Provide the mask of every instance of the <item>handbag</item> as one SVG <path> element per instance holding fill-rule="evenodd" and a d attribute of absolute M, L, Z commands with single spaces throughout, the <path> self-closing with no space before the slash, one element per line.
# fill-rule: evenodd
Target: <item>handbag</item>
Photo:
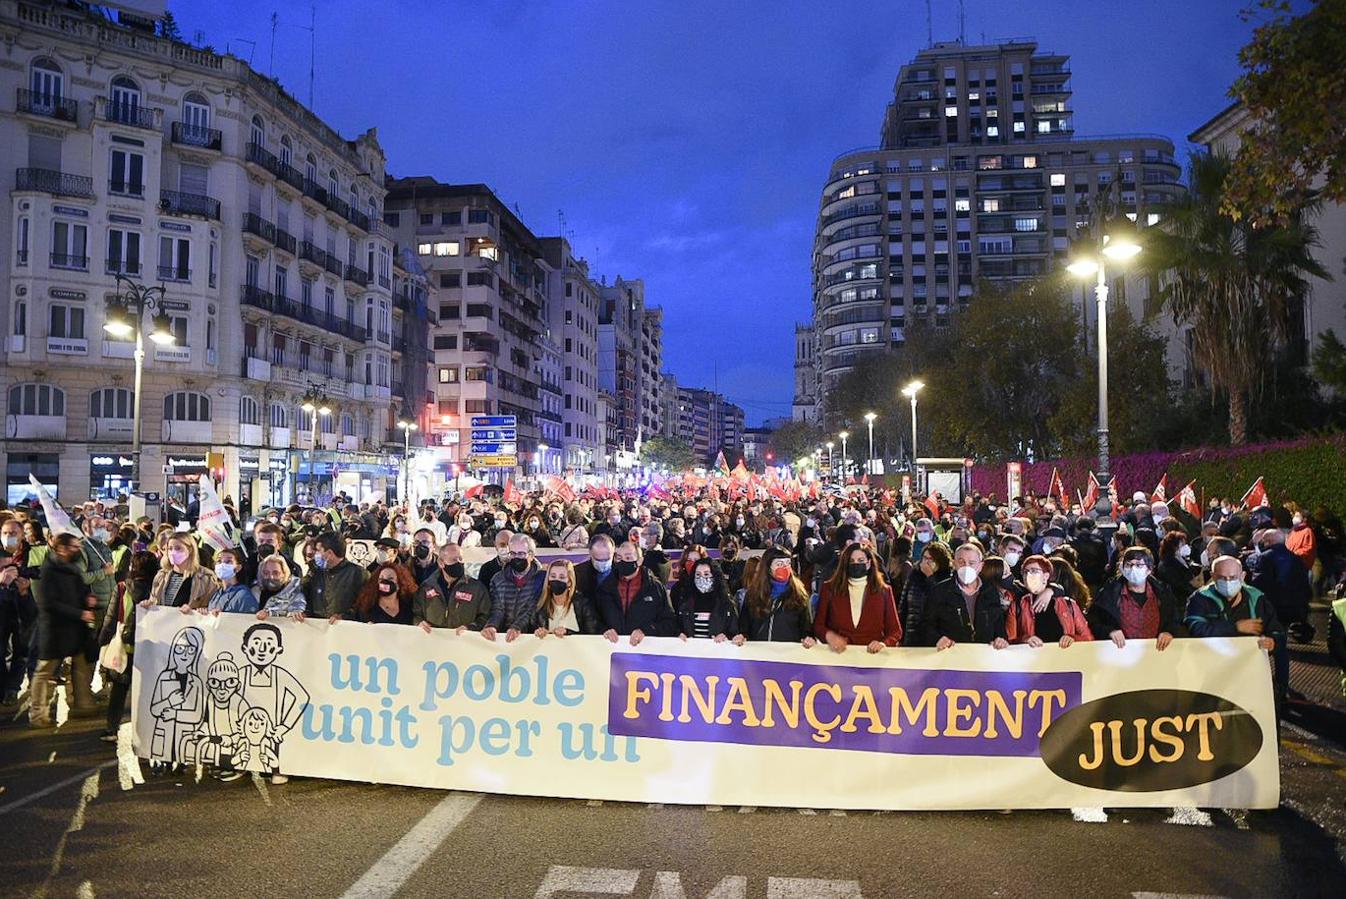
<path fill-rule="evenodd" d="M 98 660 L 101 667 L 115 674 L 123 674 L 126 670 L 128 661 L 125 644 L 122 639 L 123 623 L 117 622 L 114 628 L 114 632 L 111 641 L 102 647 L 99 653 Z"/>

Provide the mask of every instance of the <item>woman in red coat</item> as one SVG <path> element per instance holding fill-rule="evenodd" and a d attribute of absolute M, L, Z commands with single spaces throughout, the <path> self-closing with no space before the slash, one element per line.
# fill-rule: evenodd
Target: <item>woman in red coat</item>
<path fill-rule="evenodd" d="M 848 645 L 864 645 L 871 654 L 900 644 L 902 629 L 891 589 L 885 582 L 878 559 L 873 550 L 859 543 L 850 543 L 842 554 L 834 574 L 820 589 L 819 603 L 814 622 L 814 634 L 836 652 L 843 652 Z"/>
<path fill-rule="evenodd" d="M 1053 570 L 1052 561 L 1041 555 L 1034 555 L 1024 561 L 1021 570 L 1027 592 L 1014 600 L 1006 616 L 1006 631 L 1010 643 L 1039 647 L 1048 642 L 1057 642 L 1063 649 L 1078 641 L 1091 641 L 1093 637 L 1078 603 L 1065 594 L 1061 587 L 1050 582 Z"/>

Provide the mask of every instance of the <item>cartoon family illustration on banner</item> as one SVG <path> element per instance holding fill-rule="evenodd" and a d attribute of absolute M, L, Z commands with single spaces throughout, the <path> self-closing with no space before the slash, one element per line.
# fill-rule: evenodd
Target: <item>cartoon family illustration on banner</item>
<path fill-rule="evenodd" d="M 283 652 L 283 634 L 276 625 L 260 621 L 246 629 L 241 644 L 242 663 L 236 662 L 232 652 L 220 651 L 209 663 L 203 680 L 201 673 L 205 635 L 201 628 L 188 625 L 178 630 L 171 643 L 167 665 L 154 681 L 149 709 L 154 722 L 149 756 L 156 761 L 177 764 L 202 764 L 266 774 L 278 773 L 280 750 L 286 734 L 298 723 L 309 700 L 308 690 L 286 669 L 275 663 Z"/>

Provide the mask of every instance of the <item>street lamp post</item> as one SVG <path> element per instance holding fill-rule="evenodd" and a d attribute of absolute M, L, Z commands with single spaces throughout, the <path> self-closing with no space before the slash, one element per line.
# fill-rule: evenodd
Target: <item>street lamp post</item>
<path fill-rule="evenodd" d="M 328 416 L 332 410 L 327 401 L 326 391 L 314 385 L 310 384 L 302 398 L 301 408 L 310 415 L 311 423 L 311 440 L 309 452 L 309 469 L 307 482 L 310 504 L 316 504 L 316 494 L 314 488 L 314 483 L 316 459 L 316 446 L 319 429 L 318 422 L 320 416 Z"/>
<path fill-rule="evenodd" d="M 404 472 L 403 489 L 401 497 L 401 503 L 405 509 L 409 501 L 410 483 L 410 473 L 409 458 L 410 440 L 412 432 L 417 430 L 417 424 L 411 419 L 405 417 L 397 421 L 397 427 L 404 432 L 404 455 L 403 464 Z"/>
<path fill-rule="evenodd" d="M 172 345 L 175 339 L 170 327 L 170 321 L 163 308 L 165 289 L 163 285 L 147 286 L 134 281 L 121 272 L 114 275 L 120 293 L 108 300 L 104 329 L 113 336 L 124 337 L 135 333 L 132 427 L 132 492 L 141 490 L 140 466 L 141 452 L 141 410 L 143 371 L 145 355 L 143 319 L 147 310 L 152 316 L 153 329 L 148 336 L 158 345 Z"/>
<path fill-rule="evenodd" d="M 833 465 L 833 452 L 834 443 L 831 441 L 827 441 L 825 445 L 827 452 L 828 473 L 835 479 L 835 469 Z"/>
<path fill-rule="evenodd" d="M 842 459 L 841 482 L 844 486 L 849 467 L 848 463 L 847 442 L 849 435 L 849 431 L 841 431 L 838 435 L 841 441 L 842 449 Z"/>
<path fill-rule="evenodd" d="M 1108 356 L 1106 315 L 1109 290 L 1107 285 L 1106 262 L 1123 263 L 1142 251 L 1134 228 L 1127 219 L 1105 220 L 1108 198 L 1113 192 L 1112 188 L 1120 183 L 1120 179 L 1115 179 L 1100 202 L 1100 216 L 1095 220 L 1088 248 L 1075 253 L 1066 268 L 1070 274 L 1083 279 L 1093 278 L 1096 304 L 1098 367 L 1098 479 L 1104 486 L 1110 482 L 1108 399 Z"/>
<path fill-rule="evenodd" d="M 920 380 L 911 382 L 901 392 L 910 399 L 911 413 L 911 449 L 913 481 L 919 491 L 919 471 L 917 463 L 917 395 L 924 385 Z"/>
<path fill-rule="evenodd" d="M 874 423 L 876 419 L 876 413 L 871 411 L 865 414 L 864 418 L 867 424 L 868 430 L 868 452 L 866 473 L 873 477 L 874 474 L 873 466 L 874 456 Z"/>

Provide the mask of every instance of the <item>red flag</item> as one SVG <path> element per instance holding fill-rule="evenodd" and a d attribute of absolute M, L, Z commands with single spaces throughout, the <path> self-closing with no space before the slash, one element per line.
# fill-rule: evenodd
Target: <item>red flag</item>
<path fill-rule="evenodd" d="M 503 493 L 503 502 L 506 504 L 521 502 L 522 496 L 515 485 L 512 478 L 507 478 Z"/>
<path fill-rule="evenodd" d="M 1151 497 L 1151 502 L 1167 502 L 1168 476 L 1166 472 L 1156 487 Z"/>
<path fill-rule="evenodd" d="M 1083 499 L 1083 504 L 1082 509 L 1086 512 L 1093 509 L 1097 503 L 1100 493 L 1101 488 L 1096 476 L 1092 471 L 1088 474 L 1086 494 Z"/>
<path fill-rule="evenodd" d="M 750 479 L 751 473 L 747 470 L 743 460 L 741 459 L 737 464 L 731 473 L 731 477 L 738 480 L 745 480 Z"/>
<path fill-rule="evenodd" d="M 554 494 L 567 503 L 574 503 L 575 494 L 573 489 L 566 480 L 558 476 L 552 475 L 547 480 L 547 490 Z"/>
<path fill-rule="evenodd" d="M 1267 494 L 1264 483 L 1264 478 L 1260 476 L 1244 495 L 1241 501 L 1241 507 L 1247 509 L 1254 509 L 1267 504 Z"/>
<path fill-rule="evenodd" d="M 486 482 L 480 482 L 468 488 L 464 493 L 464 498 L 473 499 L 479 497 L 483 491 Z"/>
<path fill-rule="evenodd" d="M 1182 509 L 1198 520 L 1201 518 L 1201 508 L 1195 490 L 1195 480 L 1191 480 L 1178 494 L 1178 501 Z"/>
<path fill-rule="evenodd" d="M 933 520 L 939 517 L 939 504 L 933 495 L 928 495 L 923 502 L 925 508 L 930 512 L 930 516 Z"/>
<path fill-rule="evenodd" d="M 1058 498 L 1063 507 L 1069 507 L 1068 495 L 1066 493 L 1063 482 L 1056 467 L 1053 467 L 1051 479 L 1048 492 L 1048 497 Z"/>

